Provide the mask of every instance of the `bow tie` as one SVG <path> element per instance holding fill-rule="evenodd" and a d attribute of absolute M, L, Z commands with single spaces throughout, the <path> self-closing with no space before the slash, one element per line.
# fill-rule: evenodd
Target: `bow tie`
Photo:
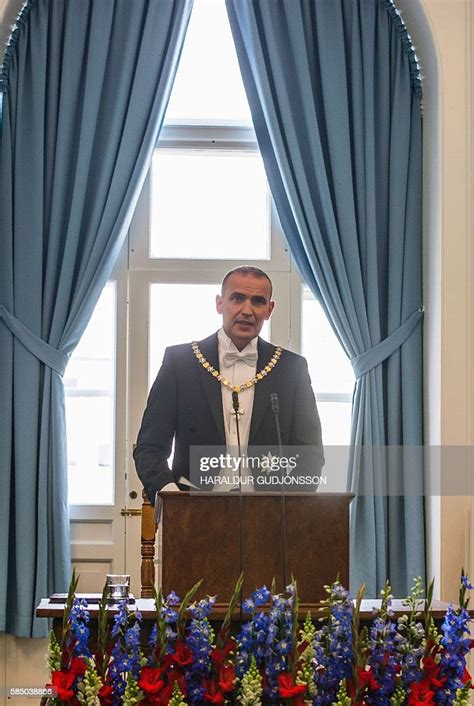
<path fill-rule="evenodd" d="M 242 361 L 249 366 L 252 367 L 256 365 L 258 355 L 256 350 L 254 351 L 245 352 L 241 351 L 229 351 L 225 352 L 223 358 L 223 362 L 224 366 L 229 367 L 233 365 L 238 361 Z"/>

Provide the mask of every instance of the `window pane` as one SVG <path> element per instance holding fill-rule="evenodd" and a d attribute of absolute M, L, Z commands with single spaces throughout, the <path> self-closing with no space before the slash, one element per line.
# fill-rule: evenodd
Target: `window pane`
<path fill-rule="evenodd" d="M 320 415 L 325 445 L 346 445 L 350 443 L 351 403 L 355 380 L 351 364 L 333 331 L 320 304 L 313 296 L 308 288 L 304 286 L 302 308 L 302 354 L 306 357 L 313 386 L 317 394 L 322 396 L 325 400 L 318 400 L 318 408 Z"/>
<path fill-rule="evenodd" d="M 215 309 L 215 296 L 220 293 L 220 283 L 214 284 L 154 284 L 150 285 L 149 360 L 149 386 L 151 387 L 162 361 L 165 348 L 171 345 L 203 339 L 221 327 L 222 318 Z M 265 322 L 260 335 L 267 340 L 269 330 L 269 322 Z"/>
<path fill-rule="evenodd" d="M 350 435 L 352 406 L 351 402 L 326 402 L 318 400 L 317 405 L 321 420 L 324 444 L 326 447 L 331 446 L 348 446 L 350 442 Z"/>
<path fill-rule="evenodd" d="M 212 123 L 234 121 L 251 123 L 251 116 L 241 77 L 233 40 L 227 16 L 224 0 L 195 0 L 176 77 L 166 115 L 166 123 L 175 120 L 199 121 Z"/>
<path fill-rule="evenodd" d="M 238 152 L 228 152 L 157 150 L 152 163 L 151 230 L 150 256 L 158 258 L 233 259 L 269 259 L 269 200 L 266 178 L 262 160 L 259 154 Z"/>
<path fill-rule="evenodd" d="M 72 356 L 65 373 L 66 413 L 67 431 L 69 504 L 112 504 L 114 496 L 114 422 L 115 400 L 115 342 L 116 292 L 114 283 L 108 283 L 104 289 L 85 332 Z"/>
<path fill-rule="evenodd" d="M 303 300 L 302 313 L 302 353 L 307 358 L 312 380 L 316 390 L 323 393 L 346 393 L 352 396 L 355 380 L 351 364 L 335 335 L 318 301 L 310 294 L 305 292 Z"/>

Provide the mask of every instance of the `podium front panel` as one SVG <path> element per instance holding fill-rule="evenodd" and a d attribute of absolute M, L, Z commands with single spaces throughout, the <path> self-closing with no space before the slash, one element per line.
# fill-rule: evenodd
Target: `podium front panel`
<path fill-rule="evenodd" d="M 228 604 L 240 572 L 244 572 L 243 598 L 265 583 L 269 588 L 274 578 L 277 592 L 283 591 L 293 575 L 297 581 L 300 603 L 309 609 L 325 597 L 324 585 L 332 583 L 338 575 L 342 583 L 348 588 L 349 572 L 349 506 L 352 494 L 281 494 L 193 493 L 162 493 L 163 507 L 161 522 L 163 526 L 162 563 L 162 585 L 165 595 L 173 589 L 181 598 L 199 579 L 205 579 L 197 598 L 210 594 L 217 594 L 220 605 Z"/>
<path fill-rule="evenodd" d="M 206 494 L 173 493 L 167 495 L 163 505 L 162 586 L 165 596 L 173 589 L 181 598 L 199 579 L 204 579 L 198 598 L 210 594 L 218 594 L 218 601 L 229 601 L 241 570 L 240 515 L 238 496 L 230 496 L 213 498 Z"/>
<path fill-rule="evenodd" d="M 283 505 L 281 496 L 258 494 L 243 494 L 243 540 L 242 567 L 244 575 L 243 594 L 245 598 L 257 588 L 263 585 L 270 587 L 274 578 L 277 591 L 281 591 L 285 585 L 284 553 L 282 550 L 284 537 L 283 530 Z"/>
<path fill-rule="evenodd" d="M 299 599 L 302 604 L 306 603 L 311 604 L 327 597 L 323 587 L 335 581 L 338 575 L 342 584 L 348 589 L 349 577 L 349 509 L 350 495 L 332 495 L 320 493 L 314 496 L 304 495 L 293 497 L 289 494 L 285 496 L 286 571 L 286 575 L 288 582 L 293 574 L 297 581 Z"/>

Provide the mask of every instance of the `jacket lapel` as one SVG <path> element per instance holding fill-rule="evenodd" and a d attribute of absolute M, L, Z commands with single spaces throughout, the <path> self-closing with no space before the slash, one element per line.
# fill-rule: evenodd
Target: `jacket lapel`
<path fill-rule="evenodd" d="M 256 434 L 258 430 L 270 401 L 270 393 L 275 392 L 274 385 L 274 379 L 272 379 L 273 372 L 266 376 L 255 385 L 254 399 L 251 424 L 249 439 L 249 444 L 253 443 Z M 260 338 L 258 340 L 258 351 L 257 372 L 263 369 L 268 363 L 273 355 L 276 347 Z"/>
<path fill-rule="evenodd" d="M 205 369 L 199 363 L 200 371 L 200 377 L 205 397 L 209 406 L 211 413 L 221 438 L 221 443 L 225 445 L 225 435 L 223 418 L 221 386 L 219 382 Z M 218 370 L 219 368 L 218 343 L 217 333 L 201 341 L 198 344 L 201 351 L 211 366 Z"/>

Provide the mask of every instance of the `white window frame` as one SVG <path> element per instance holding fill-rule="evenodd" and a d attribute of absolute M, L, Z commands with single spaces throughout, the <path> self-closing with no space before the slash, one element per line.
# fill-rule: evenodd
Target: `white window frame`
<path fill-rule="evenodd" d="M 150 270 L 179 271 L 188 270 L 212 271 L 216 270 L 226 272 L 239 265 L 248 262 L 238 259 L 195 259 L 151 258 L 149 254 L 151 179 L 148 175 L 141 193 L 130 229 L 130 242 L 129 265 L 131 270 Z M 222 152 L 245 152 L 260 153 L 253 128 L 239 126 L 205 125 L 175 125 L 163 127 L 156 149 L 192 151 L 199 150 Z M 290 256 L 273 202 L 269 191 L 270 209 L 270 259 L 255 260 L 247 261 L 251 264 L 269 272 L 291 272 Z"/>

